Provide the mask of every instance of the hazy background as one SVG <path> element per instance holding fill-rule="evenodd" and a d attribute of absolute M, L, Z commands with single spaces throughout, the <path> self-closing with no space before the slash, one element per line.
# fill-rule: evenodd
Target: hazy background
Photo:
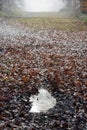
<path fill-rule="evenodd" d="M 27 17 L 32 17 L 37 16 L 35 17 L 40 16 L 42 17 L 43 16 L 53 15 L 51 16 L 61 16 L 65 17 L 66 16 L 77 15 L 78 12 L 79 14 L 80 8 L 80 0 L 0 0 L 0 10 L 6 13 L 7 15 L 11 16 L 15 16 L 22 17 L 20 16 Z"/>
<path fill-rule="evenodd" d="M 66 5 L 66 1 L 65 3 L 64 0 L 24 0 L 25 10 L 31 12 L 57 12 L 61 9 Z"/>

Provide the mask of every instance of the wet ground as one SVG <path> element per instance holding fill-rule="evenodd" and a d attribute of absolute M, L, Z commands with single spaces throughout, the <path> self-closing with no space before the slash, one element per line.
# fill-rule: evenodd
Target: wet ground
<path fill-rule="evenodd" d="M 87 30 L 83 29 L 85 30 L 80 30 L 80 25 L 86 27 L 83 23 L 79 25 L 78 20 L 77 22 L 73 20 L 73 24 L 78 23 L 79 30 L 72 31 L 63 30 L 56 28 L 52 28 L 44 30 L 44 29 L 35 30 L 28 27 L 27 24 L 23 24 L 18 22 L 13 23 L 13 19 L 0 18 L 0 130 L 59 130 L 87 130 Z M 48 90 L 57 101 L 55 108 L 49 109 L 46 113 L 40 112 L 42 113 L 31 113 L 29 112 L 31 108 L 30 96 L 38 93 L 39 88 L 44 88 Z M 60 24 L 66 25 L 64 21 Z"/>

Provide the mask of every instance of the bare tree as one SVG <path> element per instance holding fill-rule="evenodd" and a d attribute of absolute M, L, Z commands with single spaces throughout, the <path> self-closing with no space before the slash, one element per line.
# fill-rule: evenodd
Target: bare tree
<path fill-rule="evenodd" d="M 7 10 L 14 10 L 18 8 L 22 8 L 23 2 L 23 0 L 0 0 L 0 9 Z"/>

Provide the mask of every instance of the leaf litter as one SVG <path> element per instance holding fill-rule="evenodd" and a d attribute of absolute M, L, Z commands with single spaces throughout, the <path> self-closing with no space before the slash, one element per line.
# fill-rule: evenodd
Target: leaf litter
<path fill-rule="evenodd" d="M 30 130 L 77 130 L 87 130 L 87 30 L 77 31 L 69 31 L 52 28 L 45 30 L 42 29 L 38 30 L 31 29 L 26 26 L 19 23 L 14 23 L 13 25 L 6 19 L 0 18 L 0 130 L 6 129 L 23 130 L 25 129 Z M 45 113 L 41 112 L 42 113 L 30 113 L 31 106 L 30 97 L 32 95 L 38 94 L 39 88 L 43 88 L 48 90 L 56 100 L 56 104 L 54 108 L 50 109 Z"/>

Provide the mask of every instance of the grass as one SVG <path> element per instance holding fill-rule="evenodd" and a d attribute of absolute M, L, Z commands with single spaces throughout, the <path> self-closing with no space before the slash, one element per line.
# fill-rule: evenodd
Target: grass
<path fill-rule="evenodd" d="M 87 30 L 87 26 L 82 21 L 75 18 L 65 18 L 51 17 L 33 17 L 29 18 L 16 18 L 11 21 L 16 22 L 18 22 L 22 24 L 28 26 L 26 27 L 37 29 L 35 30 L 40 29 L 51 29 L 49 28 L 54 29 L 54 28 L 56 29 L 70 31 L 78 31 Z"/>
<path fill-rule="evenodd" d="M 0 17 L 6 17 L 6 14 L 4 12 L 0 11 Z"/>
<path fill-rule="evenodd" d="M 10 12 L 13 14 L 12 17 L 9 17 L 12 19 L 8 21 L 10 21 L 10 23 L 14 24 L 12 23 L 19 22 L 21 24 L 26 26 L 30 28 L 34 28 L 35 30 L 44 29 L 42 30 L 49 29 L 54 29 L 54 28 L 56 29 L 68 31 L 80 31 L 87 30 L 87 15 L 85 15 L 81 14 L 79 18 L 79 19 L 74 17 L 66 18 L 60 18 L 60 15 L 59 18 L 56 14 L 53 18 L 52 16 L 46 17 L 22 17 L 24 14 L 25 16 L 24 12 L 16 10 L 14 12 Z M 1 12 L 0 13 L 0 17 L 8 17 L 11 16 L 11 14 L 10 14 L 7 16 L 5 13 Z"/>
<path fill-rule="evenodd" d="M 7 12 L 5 11 L 0 11 L 0 17 L 20 17 L 18 16 L 23 17 L 25 15 L 23 11 L 21 10 L 16 9 L 14 10 L 7 10 Z"/>
<path fill-rule="evenodd" d="M 82 20 L 86 25 L 87 23 L 87 14 L 81 14 L 79 18 L 81 19 L 79 20 Z"/>

